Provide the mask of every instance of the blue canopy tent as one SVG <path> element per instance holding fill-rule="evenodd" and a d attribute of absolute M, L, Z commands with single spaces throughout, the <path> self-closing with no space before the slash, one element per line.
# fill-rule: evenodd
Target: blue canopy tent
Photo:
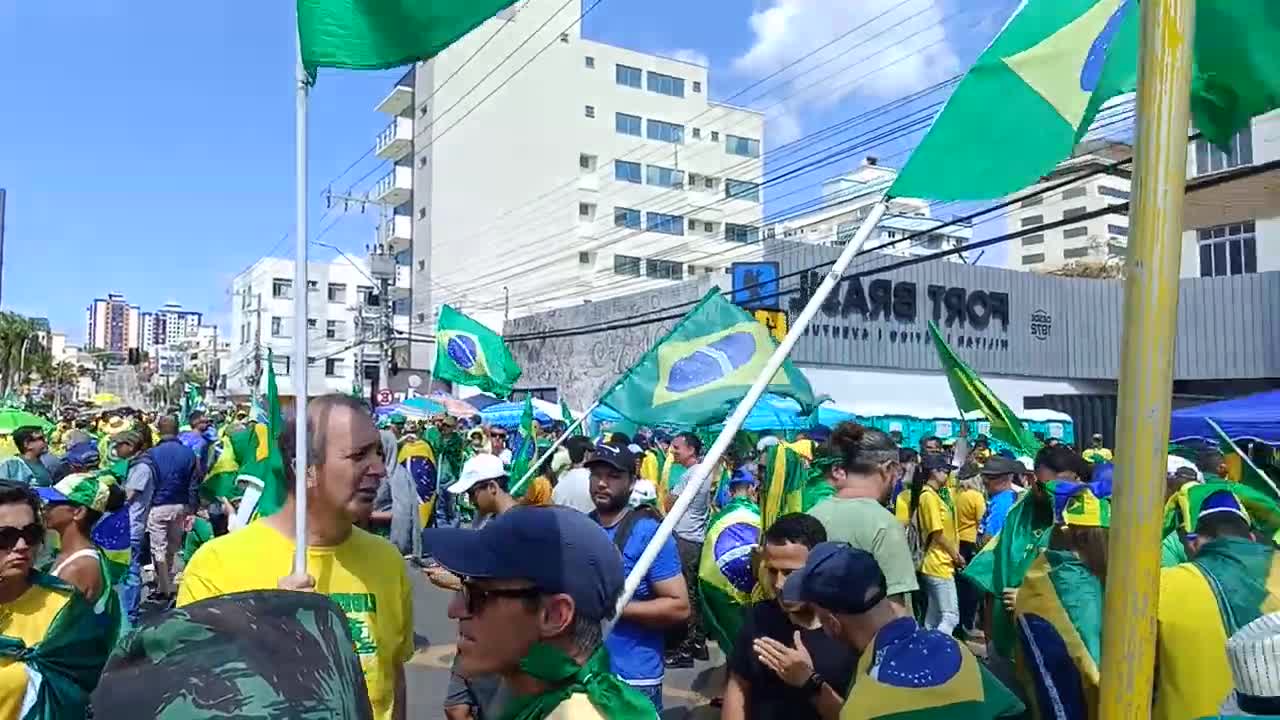
<path fill-rule="evenodd" d="M 401 414 L 407 418 L 422 419 L 446 413 L 444 406 L 437 402 L 424 397 L 415 397 L 393 406 L 394 412 Z"/>
<path fill-rule="evenodd" d="M 767 393 L 757 403 L 748 415 L 742 429 L 754 432 L 769 430 L 796 432 L 809 428 L 811 424 L 809 416 L 800 414 L 801 410 L 799 404 L 792 399 Z M 818 411 L 818 422 L 829 427 L 845 420 L 855 419 L 855 414 L 833 407 L 821 406 Z M 612 425 L 622 424 L 629 425 L 624 418 L 611 408 L 601 406 L 592 411 L 591 420 L 594 425 Z"/>
<path fill-rule="evenodd" d="M 518 426 L 524 411 L 524 402 L 507 402 L 490 405 L 484 408 L 480 412 L 483 422 L 489 425 L 495 425 L 510 428 Z M 535 421 L 550 422 L 553 418 L 545 412 L 535 408 L 534 415 Z"/>
<path fill-rule="evenodd" d="M 1171 417 L 1170 440 L 1176 442 L 1198 439 L 1216 442 L 1218 437 L 1206 420 L 1211 418 L 1232 440 L 1247 439 L 1274 445 L 1280 444 L 1280 389 L 1266 392 L 1174 410 Z"/>

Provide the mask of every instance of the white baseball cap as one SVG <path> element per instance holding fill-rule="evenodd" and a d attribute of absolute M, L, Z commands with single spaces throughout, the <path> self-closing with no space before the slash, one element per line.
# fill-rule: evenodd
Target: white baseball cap
<path fill-rule="evenodd" d="M 477 484 L 502 477 L 507 476 L 507 471 L 500 458 L 492 454 L 482 453 L 473 456 L 464 463 L 459 479 L 448 487 L 447 491 L 454 494 L 464 493 Z"/>

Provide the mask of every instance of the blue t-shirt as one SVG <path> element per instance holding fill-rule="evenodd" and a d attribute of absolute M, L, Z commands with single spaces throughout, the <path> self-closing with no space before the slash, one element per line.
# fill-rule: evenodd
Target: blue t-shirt
<path fill-rule="evenodd" d="M 630 685 L 661 685 L 664 671 L 664 634 L 663 630 L 620 619 L 605 642 L 610 658 L 612 671 Z M 680 575 L 681 567 L 674 539 L 669 537 L 656 557 L 648 572 L 637 588 L 632 600 L 649 600 L 655 597 L 652 584 Z M 629 574 L 659 527 L 656 520 L 647 517 L 638 520 L 632 530 L 623 553 L 623 573 Z M 619 523 L 605 529 L 612 541 Z"/>
<path fill-rule="evenodd" d="M 1002 530 L 1005 519 L 1011 507 L 1017 499 L 1015 490 L 1009 489 L 995 494 L 989 499 L 986 512 L 982 522 L 982 532 L 988 536 L 994 536 Z"/>

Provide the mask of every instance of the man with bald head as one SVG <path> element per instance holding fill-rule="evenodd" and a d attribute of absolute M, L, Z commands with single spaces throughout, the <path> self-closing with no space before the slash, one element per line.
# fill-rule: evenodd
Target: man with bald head
<path fill-rule="evenodd" d="M 178 423 L 175 417 L 168 415 L 159 418 L 156 425 L 160 441 L 150 452 L 156 474 L 152 506 L 147 518 L 147 527 L 156 579 L 155 603 L 166 608 L 173 601 L 176 591 L 173 580 L 175 556 L 181 544 L 186 516 L 195 511 L 202 474 L 201 466 L 194 452 L 178 439 Z"/>

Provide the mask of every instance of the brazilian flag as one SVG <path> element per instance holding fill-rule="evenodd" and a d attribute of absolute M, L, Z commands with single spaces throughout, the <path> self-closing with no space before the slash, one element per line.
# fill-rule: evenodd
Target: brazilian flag
<path fill-rule="evenodd" d="M 130 531 L 129 525 L 128 506 L 102 516 L 91 531 L 91 540 L 101 551 L 104 565 L 103 570 L 109 584 L 113 586 L 121 582 L 125 576 L 131 559 Z"/>
<path fill-rule="evenodd" d="M 795 451 L 782 445 L 775 445 L 767 449 L 763 462 L 764 470 L 760 490 L 762 527 L 768 529 L 780 516 L 792 513 L 802 512 L 804 508 L 804 492 L 806 488 L 807 474 L 803 458 Z"/>
<path fill-rule="evenodd" d="M 482 324 L 447 305 L 443 305 L 437 322 L 436 335 L 437 354 L 433 372 L 435 378 L 461 385 L 473 386 L 500 397 L 508 397 L 523 372 L 499 335 Z"/>
<path fill-rule="evenodd" d="M 750 603 L 756 580 L 752 567 L 752 550 L 760 542 L 761 528 L 761 513 L 755 503 L 745 498 L 736 498 L 713 516 L 709 522 L 698 570 L 701 609 L 708 633 L 728 656 L 732 653 L 732 645 L 742 624 L 744 608 Z"/>
<path fill-rule="evenodd" d="M 635 423 L 649 425 L 705 426 L 724 421 L 763 370 L 776 345 L 767 328 L 742 309 L 722 297 L 718 288 L 712 288 L 693 308 L 601 397 L 600 402 Z M 807 379 L 787 360 L 771 379 L 766 391 L 795 399 L 806 413 L 812 411 L 817 402 Z"/>
<path fill-rule="evenodd" d="M 232 500 L 237 499 L 243 495 L 243 489 L 236 481 L 240 474 L 242 457 L 246 462 L 256 458 L 258 438 L 254 430 L 246 429 L 228 434 L 221 438 L 217 446 L 216 459 L 207 472 L 200 489 L 201 496 L 208 502 L 221 498 Z"/>
<path fill-rule="evenodd" d="M 438 493 L 439 482 L 437 458 L 434 448 L 428 443 L 422 440 L 413 440 L 400 447 L 396 461 L 407 468 L 412 478 L 419 500 L 419 510 L 418 527 L 427 528 L 434 513 L 434 507 Z"/>

